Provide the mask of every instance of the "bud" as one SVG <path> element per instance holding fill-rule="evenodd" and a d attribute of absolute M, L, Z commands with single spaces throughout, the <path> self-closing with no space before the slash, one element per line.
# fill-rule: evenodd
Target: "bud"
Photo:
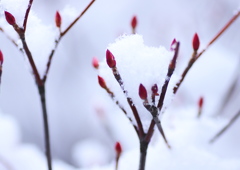
<path fill-rule="evenodd" d="M 11 25 L 15 25 L 16 24 L 15 17 L 10 13 L 6 11 L 4 11 L 5 13 L 5 17 L 7 22 Z"/>
<path fill-rule="evenodd" d="M 114 55 L 107 49 L 106 54 L 106 60 L 109 67 L 112 68 L 116 66 L 116 63 Z"/>
<path fill-rule="evenodd" d="M 61 26 L 61 21 L 62 21 L 60 13 L 57 11 L 55 15 L 55 23 L 58 28 L 62 27 Z"/>
<path fill-rule="evenodd" d="M 192 45 L 195 52 L 196 51 L 199 49 L 200 43 L 199 38 L 197 33 L 195 33 L 192 41 Z"/>
<path fill-rule="evenodd" d="M 115 146 L 115 150 L 118 156 L 119 155 L 122 153 L 122 147 L 120 143 L 118 142 L 116 142 Z"/>
<path fill-rule="evenodd" d="M 139 95 L 142 100 L 146 100 L 147 98 L 147 92 L 145 87 L 141 84 L 140 83 L 139 90 Z"/>
<path fill-rule="evenodd" d="M 174 51 L 176 47 L 176 43 L 177 43 L 176 39 L 174 38 L 171 44 L 170 49 L 172 51 Z"/>
<path fill-rule="evenodd" d="M 98 69 L 99 65 L 99 62 L 97 58 L 95 56 L 92 60 L 92 66 L 96 69 Z"/>
<path fill-rule="evenodd" d="M 3 55 L 0 49 L 0 66 L 2 66 L 4 60 Z"/>
<path fill-rule="evenodd" d="M 98 76 L 98 82 L 101 87 L 105 89 L 106 88 L 107 88 L 105 81 L 102 77 Z"/>
<path fill-rule="evenodd" d="M 159 95 L 158 92 L 158 88 L 157 84 L 154 84 L 151 89 L 153 94 L 155 95 Z"/>
<path fill-rule="evenodd" d="M 199 108 L 202 108 L 203 104 L 203 97 L 199 97 L 201 98 L 199 99 L 198 104 Z"/>
<path fill-rule="evenodd" d="M 136 16 L 133 16 L 132 20 L 131 21 L 131 25 L 132 29 L 135 29 L 137 25 L 137 20 Z"/>

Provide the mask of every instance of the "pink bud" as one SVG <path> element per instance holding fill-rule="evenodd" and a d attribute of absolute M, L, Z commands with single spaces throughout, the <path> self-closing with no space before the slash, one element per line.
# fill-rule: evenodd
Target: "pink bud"
<path fill-rule="evenodd" d="M 98 69 L 99 65 L 99 62 L 97 58 L 95 56 L 92 60 L 92 66 L 96 69 Z"/>
<path fill-rule="evenodd" d="M 0 66 L 2 66 L 4 59 L 3 55 L 0 49 Z"/>
<path fill-rule="evenodd" d="M 203 104 L 203 99 L 204 101 L 203 97 L 200 97 L 199 102 L 198 100 L 198 104 L 199 108 L 202 108 Z"/>
<path fill-rule="evenodd" d="M 15 25 L 16 24 L 15 17 L 10 13 L 6 11 L 5 12 L 5 17 L 7 22 L 11 25 Z"/>
<path fill-rule="evenodd" d="M 106 88 L 107 88 L 105 81 L 102 77 L 98 76 L 98 82 L 101 87 L 105 89 Z"/>
<path fill-rule="evenodd" d="M 158 88 L 157 84 L 154 84 L 151 89 L 153 94 L 155 95 L 159 95 L 158 92 Z"/>
<path fill-rule="evenodd" d="M 134 15 L 131 21 L 131 25 L 132 29 L 135 29 L 137 25 L 137 17 L 135 16 Z"/>
<path fill-rule="evenodd" d="M 106 60 L 109 67 L 112 68 L 116 66 L 116 61 L 114 56 L 107 48 L 106 55 Z"/>
<path fill-rule="evenodd" d="M 58 28 L 62 27 L 61 26 L 61 23 L 62 21 L 60 13 L 57 11 L 55 15 L 55 23 Z"/>
<path fill-rule="evenodd" d="M 140 83 L 139 90 L 139 95 L 142 100 L 146 100 L 147 98 L 147 92 L 145 87 L 141 84 Z"/>
<path fill-rule="evenodd" d="M 195 33 L 192 41 L 192 45 L 195 52 L 196 51 L 199 49 L 200 43 L 199 38 L 197 33 Z"/>
<path fill-rule="evenodd" d="M 115 150 L 118 155 L 120 155 L 122 152 L 122 147 L 120 143 L 118 142 L 116 142 L 115 146 Z"/>

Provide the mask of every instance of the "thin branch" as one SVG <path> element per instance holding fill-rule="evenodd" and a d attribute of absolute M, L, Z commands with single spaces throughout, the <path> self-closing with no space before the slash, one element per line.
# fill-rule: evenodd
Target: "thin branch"
<path fill-rule="evenodd" d="M 44 75 L 42 79 L 43 83 L 45 83 L 47 79 L 47 76 L 49 72 L 52 61 L 53 55 L 54 55 L 58 45 L 60 41 L 62 36 L 58 36 L 60 37 L 55 41 L 55 44 L 54 49 L 52 49 L 51 53 L 50 53 L 46 67 L 46 69 Z"/>
<path fill-rule="evenodd" d="M 200 59 L 200 57 L 214 42 L 228 29 L 239 16 L 240 14 L 240 9 L 225 25 L 212 39 L 207 45 L 200 53 L 196 54 L 196 56 L 191 58 L 189 62 L 187 67 L 185 69 L 183 73 L 181 78 L 174 88 L 173 91 L 174 89 L 174 95 L 177 92 L 185 77 L 192 66 L 199 57 Z"/>
<path fill-rule="evenodd" d="M 231 119 L 227 125 L 214 136 L 209 142 L 210 143 L 216 142 L 214 141 L 219 138 L 231 125 L 235 122 L 240 115 L 240 111 L 238 111 L 236 115 Z"/>
<path fill-rule="evenodd" d="M 29 0 L 29 2 L 25 15 L 23 25 L 24 33 L 26 30 L 26 28 L 29 14 L 33 1 L 34 0 Z"/>
<path fill-rule="evenodd" d="M 139 138 L 142 138 L 144 136 L 144 132 L 143 128 L 142 123 L 137 110 L 133 102 L 132 103 L 132 99 L 129 97 L 128 96 L 127 92 L 124 88 L 123 81 L 116 67 L 113 67 L 112 70 L 115 78 L 119 84 L 122 89 L 123 93 L 126 95 L 127 99 L 127 101 L 132 111 L 134 116 L 137 123 L 138 128 L 138 132 Z"/>
<path fill-rule="evenodd" d="M 35 76 L 36 82 L 38 86 L 42 86 L 43 84 L 42 80 L 41 79 L 38 71 L 34 61 L 31 53 L 25 40 L 25 32 L 24 34 L 23 29 L 19 28 L 21 29 L 18 32 L 18 33 L 22 42 L 23 48 L 28 58 L 30 64 L 32 68 L 34 76 Z"/>
<path fill-rule="evenodd" d="M 47 77 L 48 73 L 50 69 L 51 64 L 53 57 L 53 56 L 55 53 L 59 43 L 62 38 L 72 27 L 72 26 L 76 24 L 76 23 L 86 12 L 94 2 L 96 0 L 92 0 L 88 5 L 76 19 L 67 27 L 65 31 L 61 32 L 61 27 L 59 28 L 60 34 L 57 40 L 55 40 L 55 45 L 50 54 L 48 58 L 48 63 L 47 61 L 46 69 L 44 73 L 44 75 L 42 79 L 42 80 L 45 84 Z"/>
<path fill-rule="evenodd" d="M 161 93 L 157 107 L 158 107 L 158 108 L 160 112 L 162 108 L 164 103 L 165 96 L 169 82 L 174 71 L 176 66 L 176 60 L 178 56 L 178 54 L 180 43 L 178 42 L 176 42 L 175 52 L 172 60 L 169 65 L 168 70 L 168 72 L 166 76 L 164 86 L 163 84 Z"/>
<path fill-rule="evenodd" d="M 65 29 L 66 30 L 62 32 L 61 35 L 62 36 L 64 36 L 72 27 L 72 26 L 76 25 L 75 24 L 85 13 L 95 1 L 96 0 L 92 0 L 88 5 L 76 19 Z"/>
<path fill-rule="evenodd" d="M 139 133 L 138 130 L 137 126 L 133 124 L 133 121 L 132 120 L 128 115 L 126 111 L 119 102 L 119 101 L 115 99 L 115 96 L 113 92 L 107 87 L 105 89 L 106 91 L 109 95 L 113 101 L 115 101 L 116 104 L 124 113 L 132 124 L 137 134 Z"/>
<path fill-rule="evenodd" d="M 22 48 L 21 47 L 20 49 L 18 45 L 14 39 L 12 38 L 7 34 L 6 33 L 3 29 L 3 28 L 0 27 L 0 31 L 4 34 L 5 34 L 5 35 L 7 38 L 8 39 L 14 44 L 15 47 L 16 45 L 17 49 L 18 47 L 21 53 L 22 52 L 24 55 L 24 52 Z"/>

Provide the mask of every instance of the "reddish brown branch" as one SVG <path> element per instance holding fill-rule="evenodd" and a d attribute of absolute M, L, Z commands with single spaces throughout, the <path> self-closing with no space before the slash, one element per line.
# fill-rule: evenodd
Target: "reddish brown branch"
<path fill-rule="evenodd" d="M 28 6 L 25 14 L 23 25 L 24 33 L 26 30 L 26 28 L 29 14 L 33 1 L 34 0 L 29 0 Z"/>
<path fill-rule="evenodd" d="M 72 26 L 76 25 L 75 24 L 85 13 L 95 1 L 96 0 L 92 0 L 88 5 L 76 19 L 65 29 L 66 30 L 62 32 L 61 35 L 62 36 L 64 36 L 72 27 Z"/>
<path fill-rule="evenodd" d="M 116 67 L 113 67 L 112 70 L 115 78 L 119 84 L 122 89 L 123 93 L 126 95 L 127 99 L 127 101 L 132 111 L 136 121 L 138 129 L 138 133 L 140 139 L 141 138 L 144 136 L 144 132 L 143 128 L 142 123 L 137 110 L 136 107 L 132 101 L 133 100 L 129 97 L 128 96 L 127 92 L 124 88 L 123 81 Z"/>
<path fill-rule="evenodd" d="M 168 70 L 167 77 L 166 75 L 164 86 L 163 84 L 161 93 L 157 107 L 158 107 L 158 108 L 160 112 L 162 108 L 164 103 L 165 96 L 169 82 L 174 71 L 176 66 L 176 60 L 178 56 L 179 47 L 180 43 L 178 42 L 176 42 L 176 46 L 174 55 L 172 60 L 169 65 Z"/>
<path fill-rule="evenodd" d="M 207 45 L 201 52 L 197 54 L 193 54 L 194 57 L 191 58 L 189 62 L 187 67 L 185 69 L 183 73 L 181 78 L 174 88 L 173 91 L 174 89 L 174 95 L 177 92 L 185 77 L 192 66 L 199 57 L 200 59 L 200 57 L 209 47 L 210 46 L 226 31 L 239 16 L 240 15 L 240 11 L 238 11 L 225 25 L 212 39 Z"/>

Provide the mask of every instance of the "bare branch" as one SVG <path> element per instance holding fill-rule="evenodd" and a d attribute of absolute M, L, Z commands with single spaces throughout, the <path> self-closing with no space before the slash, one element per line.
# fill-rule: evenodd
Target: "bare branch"
<path fill-rule="evenodd" d="M 72 27 L 72 26 L 76 25 L 75 24 L 85 13 L 95 1 L 96 0 L 92 0 L 88 5 L 76 19 L 65 29 L 66 30 L 62 32 L 61 35 L 62 36 L 64 36 Z"/>
<path fill-rule="evenodd" d="M 25 15 L 23 25 L 24 33 L 26 30 L 26 28 L 29 14 L 33 1 L 34 0 L 29 0 L 29 2 Z"/>

